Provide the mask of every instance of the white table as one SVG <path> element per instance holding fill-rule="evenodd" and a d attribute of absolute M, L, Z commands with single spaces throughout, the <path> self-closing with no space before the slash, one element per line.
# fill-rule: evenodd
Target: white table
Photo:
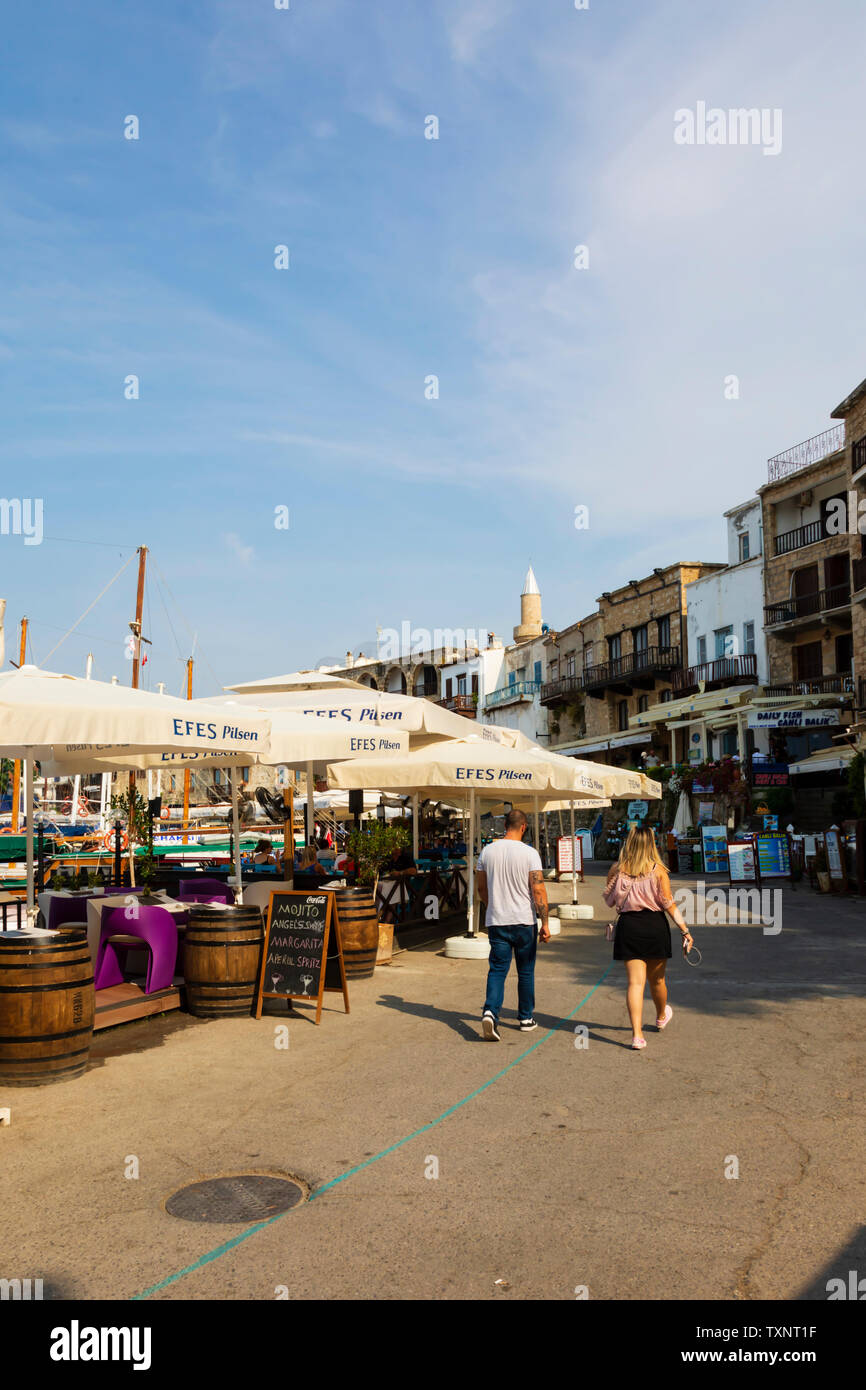
<path fill-rule="evenodd" d="M 43 891 L 37 895 L 37 904 L 47 925 L 50 920 L 50 905 L 53 900 L 59 899 L 89 902 L 91 897 L 101 896 L 105 890 L 101 888 L 90 890 L 86 893 L 73 893 L 66 889 L 57 890 L 51 889 Z"/>

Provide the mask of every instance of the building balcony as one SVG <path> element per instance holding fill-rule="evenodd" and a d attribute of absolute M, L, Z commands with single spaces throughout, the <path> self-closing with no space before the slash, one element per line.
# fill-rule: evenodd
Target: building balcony
<path fill-rule="evenodd" d="M 765 627 L 770 628 L 779 628 L 796 624 L 808 624 L 809 620 L 813 621 L 837 610 L 850 607 L 851 597 L 850 585 L 846 584 L 822 590 L 791 597 L 782 602 L 765 606 Z"/>
<path fill-rule="evenodd" d="M 540 703 L 547 706 L 564 701 L 572 701 L 580 697 L 583 693 L 582 677 L 574 675 L 569 675 L 550 682 L 543 683 L 540 692 Z"/>
<path fill-rule="evenodd" d="M 477 698 L 471 694 L 458 694 L 453 696 L 440 699 L 437 703 L 442 707 L 471 719 L 475 719 L 477 714 Z"/>
<path fill-rule="evenodd" d="M 598 698 L 604 698 L 605 688 L 611 688 L 624 694 L 630 694 L 633 687 L 652 689 L 657 676 L 664 676 L 681 667 L 681 651 L 680 646 L 672 647 L 649 647 L 589 668 L 584 673 L 582 680 L 583 689 Z"/>
<path fill-rule="evenodd" d="M 860 676 L 858 683 L 857 708 L 860 711 L 866 710 L 866 679 Z"/>
<path fill-rule="evenodd" d="M 859 602 L 866 602 L 866 556 L 852 560 L 852 585 L 854 601 Z"/>
<path fill-rule="evenodd" d="M 845 429 L 843 423 L 829 429 L 768 460 L 768 483 L 777 482 L 820 461 L 845 446 Z"/>
<path fill-rule="evenodd" d="M 698 688 L 701 683 L 708 687 L 716 687 L 743 681 L 757 681 L 757 656 L 753 654 L 744 654 L 737 656 L 724 658 L 674 671 L 672 685 L 675 693 L 685 693 Z"/>
<path fill-rule="evenodd" d="M 774 542 L 774 556 L 780 556 L 816 543 L 828 538 L 828 533 L 821 519 L 811 522 L 787 532 L 776 535 Z"/>
<path fill-rule="evenodd" d="M 764 687 L 765 696 L 772 697 L 807 695 L 854 695 L 856 686 L 854 675 L 837 673 L 813 678 L 782 683 Z"/>
<path fill-rule="evenodd" d="M 498 688 L 487 696 L 485 702 L 485 709 L 490 709 L 513 703 L 531 702 L 542 687 L 542 683 L 537 681 L 519 681 L 512 684 Z"/>

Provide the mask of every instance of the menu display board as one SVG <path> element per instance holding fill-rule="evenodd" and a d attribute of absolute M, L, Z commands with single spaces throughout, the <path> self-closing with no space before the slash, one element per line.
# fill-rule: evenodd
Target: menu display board
<path fill-rule="evenodd" d="M 557 873 L 571 875 L 574 870 L 583 882 L 583 843 L 581 838 L 576 834 L 573 840 L 570 836 L 561 837 L 557 839 L 556 853 L 557 857 Z"/>
<path fill-rule="evenodd" d="M 728 857 L 727 834 L 726 828 L 722 826 L 704 825 L 701 829 L 704 869 L 704 873 L 725 873 L 728 869 Z"/>
<path fill-rule="evenodd" d="M 759 871 L 761 878 L 791 878 L 791 870 L 789 846 L 787 833 L 764 832 L 755 837 L 757 849 Z"/>
<path fill-rule="evenodd" d="M 824 835 L 824 840 L 828 871 L 831 880 L 841 883 L 846 883 L 847 877 L 840 834 L 837 830 L 827 830 Z"/>
<path fill-rule="evenodd" d="M 270 895 L 264 947 L 255 1016 L 260 1019 L 264 998 L 303 999 L 316 1003 L 316 1024 L 320 1022 L 324 989 L 343 992 L 346 1013 L 349 1007 L 338 915 L 333 893 L 280 890 Z"/>
<path fill-rule="evenodd" d="M 758 882 L 758 871 L 754 840 L 732 842 L 728 846 L 728 865 L 730 882 Z"/>

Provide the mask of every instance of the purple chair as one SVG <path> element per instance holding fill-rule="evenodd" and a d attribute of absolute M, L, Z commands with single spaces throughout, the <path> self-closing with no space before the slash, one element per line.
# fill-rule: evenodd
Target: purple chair
<path fill-rule="evenodd" d="M 53 897 L 49 900 L 47 918 L 45 925 L 50 930 L 56 930 L 64 924 L 87 924 L 87 905 L 88 897 L 83 897 L 67 898 Z"/>
<path fill-rule="evenodd" d="M 125 982 L 117 952 L 118 948 L 125 951 L 143 944 L 148 950 L 148 964 L 144 993 L 148 994 L 170 987 L 175 971 L 178 948 L 177 925 L 171 913 L 164 907 L 140 906 L 136 918 L 128 919 L 125 908 L 113 908 L 103 913 L 95 972 L 95 991 Z"/>
<path fill-rule="evenodd" d="M 199 903 L 220 902 L 233 906 L 235 900 L 233 891 L 228 885 L 218 880 L 201 877 L 188 880 L 179 880 L 177 901 Z"/>

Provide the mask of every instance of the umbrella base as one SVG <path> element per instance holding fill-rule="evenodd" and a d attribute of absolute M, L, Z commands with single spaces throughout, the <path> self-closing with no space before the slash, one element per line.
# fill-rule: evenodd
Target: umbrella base
<path fill-rule="evenodd" d="M 465 935 L 446 938 L 444 953 L 447 958 L 480 959 L 487 959 L 490 949 L 489 940 L 486 935 Z"/>

